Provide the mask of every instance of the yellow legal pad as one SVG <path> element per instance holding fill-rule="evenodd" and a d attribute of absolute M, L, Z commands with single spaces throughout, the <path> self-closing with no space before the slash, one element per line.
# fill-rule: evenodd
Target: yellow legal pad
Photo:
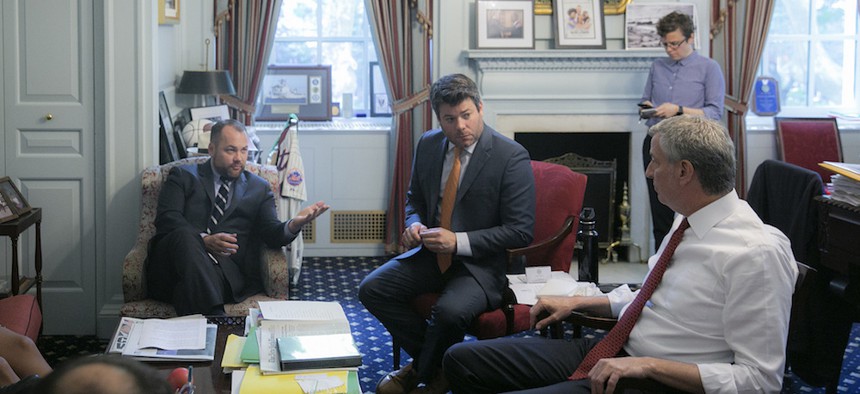
<path fill-rule="evenodd" d="M 288 374 L 262 375 L 258 365 L 249 365 L 246 371 L 240 387 L 239 394 L 294 393 L 303 393 L 302 388 L 296 380 L 296 376 L 312 376 L 317 375 L 333 377 L 337 377 L 343 383 L 342 385 L 328 390 L 316 391 L 316 393 L 329 394 L 348 393 L 348 382 L 350 373 L 355 374 L 354 371 L 341 370 L 333 371 Z"/>

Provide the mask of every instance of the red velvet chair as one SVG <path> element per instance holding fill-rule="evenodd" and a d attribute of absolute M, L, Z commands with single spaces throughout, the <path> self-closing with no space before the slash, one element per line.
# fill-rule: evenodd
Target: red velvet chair
<path fill-rule="evenodd" d="M 775 117 L 779 157 L 781 160 L 819 173 L 824 183 L 828 183 L 833 172 L 818 166 L 818 162 L 827 161 L 842 162 L 843 156 L 839 132 L 836 119 L 832 118 L 791 118 Z"/>
<path fill-rule="evenodd" d="M 535 181 L 536 199 L 536 212 L 533 244 L 523 248 L 508 250 L 508 272 L 512 274 L 521 273 L 524 266 L 551 266 L 553 271 L 569 271 L 576 241 L 576 231 L 578 224 L 578 217 L 582 207 L 587 179 L 586 175 L 575 172 L 564 166 L 536 161 L 531 161 Z M 472 324 L 469 333 L 480 339 L 486 339 L 504 336 L 529 329 L 529 305 L 517 304 L 513 292 L 508 289 L 501 308 L 481 314 Z M 412 303 L 415 310 L 426 318 L 430 317 L 432 307 L 438 298 L 437 293 L 429 293 L 418 296 Z M 400 346 L 396 339 L 393 343 L 394 370 L 400 369 Z"/>

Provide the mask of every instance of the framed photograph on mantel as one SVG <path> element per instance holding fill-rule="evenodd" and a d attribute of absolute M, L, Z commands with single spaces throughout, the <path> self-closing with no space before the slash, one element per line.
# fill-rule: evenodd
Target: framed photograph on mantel
<path fill-rule="evenodd" d="M 261 87 L 260 99 L 256 119 L 272 121 L 288 121 L 290 113 L 295 113 L 300 120 L 325 121 L 331 120 L 332 116 L 331 93 L 331 65 L 320 65 L 318 66 L 269 66 Z"/>
<path fill-rule="evenodd" d="M 694 26 L 695 48 L 700 48 L 699 30 L 696 15 L 696 4 L 678 3 L 644 3 L 640 4 L 628 4 L 626 8 L 625 45 L 626 50 L 662 50 L 660 37 L 656 29 L 657 22 L 664 16 L 675 11 L 691 16 Z"/>
<path fill-rule="evenodd" d="M 555 48 L 583 49 L 605 49 L 606 45 L 605 34 L 603 4 L 601 0 L 556 0 L 554 4 L 555 10 L 553 17 L 555 28 Z"/>
<path fill-rule="evenodd" d="M 506 0 L 476 0 L 476 12 L 477 20 L 476 27 L 477 49 L 512 49 L 519 48 L 534 49 L 534 1 Z"/>

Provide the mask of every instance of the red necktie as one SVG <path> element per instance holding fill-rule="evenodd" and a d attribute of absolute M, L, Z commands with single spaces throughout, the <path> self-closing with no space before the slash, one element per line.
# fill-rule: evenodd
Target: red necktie
<path fill-rule="evenodd" d="M 458 187 L 460 174 L 461 164 L 460 160 L 461 148 L 455 147 L 452 167 L 446 182 L 443 194 L 441 206 L 440 223 L 440 227 L 451 230 L 452 215 Z M 437 263 L 442 274 L 450 267 L 452 260 L 452 255 L 447 253 L 439 253 L 437 256 Z"/>
<path fill-rule="evenodd" d="M 679 226 L 672 235 L 665 249 L 630 306 L 607 335 L 590 350 L 577 369 L 569 378 L 569 380 L 580 380 L 588 377 L 588 373 L 600 359 L 615 357 L 622 348 L 640 315 L 645 304 L 659 284 L 678 245 L 681 241 L 684 232 L 690 225 L 685 217 Z"/>

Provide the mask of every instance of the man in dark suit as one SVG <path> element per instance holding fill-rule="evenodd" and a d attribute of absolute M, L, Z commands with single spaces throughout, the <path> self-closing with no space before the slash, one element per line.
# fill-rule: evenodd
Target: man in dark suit
<path fill-rule="evenodd" d="M 147 268 L 148 292 L 153 298 L 174 304 L 178 315 L 198 313 L 213 314 L 223 313 L 223 304 L 239 302 L 263 289 L 260 276 L 261 257 L 259 253 L 263 242 L 269 247 L 279 247 L 287 244 L 297 237 L 303 226 L 330 208 L 320 201 L 302 210 L 286 224 L 278 219 L 272 190 L 269 182 L 245 170 L 248 152 L 248 141 L 243 124 L 232 119 L 217 123 L 212 129 L 209 150 L 211 159 L 202 164 L 174 167 L 160 192 L 156 220 L 156 233 L 151 242 Z M 216 200 L 224 198 L 223 208 Z"/>
<path fill-rule="evenodd" d="M 483 106 L 475 83 L 462 74 L 444 76 L 431 87 L 430 100 L 442 129 L 428 131 L 420 138 L 414 160 L 411 181 L 407 196 L 405 229 L 402 235 L 402 243 L 411 250 L 394 258 L 367 276 L 359 287 L 360 300 L 414 359 L 413 363 L 389 374 L 379 382 L 376 392 L 380 394 L 409 392 L 421 382 L 426 384 L 418 389 L 428 392 L 443 392 L 448 388 L 440 371 L 442 355 L 448 347 L 463 340 L 466 329 L 479 314 L 500 306 L 506 282 L 506 249 L 527 246 L 532 240 L 535 205 L 534 181 L 528 151 L 483 123 Z M 429 323 L 409 307 L 411 300 L 421 293 L 441 293 Z M 445 198 L 449 177 L 459 165 L 459 181 L 448 225 L 445 219 Z"/>

